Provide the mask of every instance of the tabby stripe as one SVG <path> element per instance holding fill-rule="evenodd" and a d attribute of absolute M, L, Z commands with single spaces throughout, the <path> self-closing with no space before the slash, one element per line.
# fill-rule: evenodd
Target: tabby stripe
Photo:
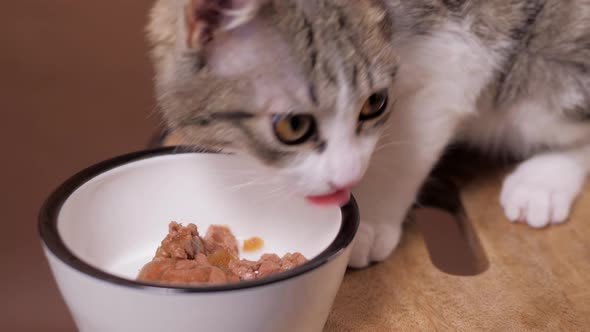
<path fill-rule="evenodd" d="M 303 17 L 303 21 L 304 29 L 306 30 L 307 46 L 310 52 L 311 70 L 313 71 L 315 68 L 317 64 L 317 58 L 318 54 L 317 49 L 315 46 L 315 39 L 313 27 L 308 18 L 302 12 Z"/>
<path fill-rule="evenodd" d="M 237 127 L 241 129 L 246 137 L 249 139 L 249 147 L 252 152 L 259 156 L 262 160 L 268 164 L 277 164 L 283 161 L 294 154 L 293 152 L 283 151 L 278 150 L 270 147 L 262 141 L 257 139 L 255 134 L 247 127 L 238 123 Z"/>
<path fill-rule="evenodd" d="M 190 119 L 182 123 L 185 126 L 195 125 L 202 126 L 208 126 L 215 122 L 238 122 L 254 118 L 255 114 L 241 111 L 231 111 L 229 112 L 223 112 L 213 113 L 197 117 L 197 118 Z"/>
<path fill-rule="evenodd" d="M 310 83 L 308 89 L 309 98 L 316 107 L 319 104 L 316 88 L 314 84 L 312 83 Z"/>
<path fill-rule="evenodd" d="M 374 86 L 374 79 L 372 75 L 371 68 L 371 64 L 369 60 L 366 55 L 362 53 L 362 49 L 349 34 L 346 34 L 346 38 L 351 45 L 352 45 L 356 55 L 358 56 L 363 64 L 366 72 L 367 77 L 366 77 L 369 84 L 369 88 L 372 89 Z"/>
<path fill-rule="evenodd" d="M 530 30 L 534 25 L 545 6 L 546 0 L 528 0 L 523 9 L 526 15 L 526 19 L 523 21 L 522 25 L 512 29 L 510 38 L 520 43 L 514 47 L 510 55 L 508 56 L 505 68 L 499 75 L 497 89 L 494 103 L 499 104 L 502 94 L 503 88 L 516 63 L 518 57 L 519 51 L 528 46 L 532 37 Z"/>
<path fill-rule="evenodd" d="M 357 88 L 358 73 L 358 69 L 356 64 L 353 65 L 351 81 L 354 88 Z"/>
<path fill-rule="evenodd" d="M 448 9 L 453 12 L 455 12 L 460 11 L 465 3 L 465 0 L 442 0 L 443 5 Z"/>
<path fill-rule="evenodd" d="M 322 62 L 322 66 L 321 67 L 324 74 L 326 78 L 331 84 L 336 85 L 337 83 L 337 81 L 336 76 L 332 70 L 329 66 L 327 62 Z"/>

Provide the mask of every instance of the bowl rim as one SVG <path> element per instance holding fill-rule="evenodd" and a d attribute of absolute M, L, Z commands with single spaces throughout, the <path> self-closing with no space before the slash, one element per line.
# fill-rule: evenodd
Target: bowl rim
<path fill-rule="evenodd" d="M 168 294 L 189 293 L 205 293 L 234 291 L 275 284 L 279 282 L 286 281 L 306 274 L 324 265 L 338 257 L 351 243 L 358 229 L 360 220 L 358 206 L 353 196 L 348 204 L 341 208 L 342 219 L 340 228 L 334 240 L 325 250 L 308 262 L 294 269 L 269 277 L 258 280 L 227 284 L 208 286 L 191 286 L 166 285 L 137 281 L 117 276 L 90 265 L 78 257 L 66 246 L 58 231 L 58 216 L 63 205 L 74 192 L 92 179 L 106 172 L 128 164 L 152 158 L 172 155 L 201 153 L 220 154 L 217 152 L 191 149 L 190 151 L 181 149 L 177 147 L 165 147 L 134 152 L 118 156 L 101 162 L 82 170 L 65 181 L 54 190 L 43 203 L 38 216 L 38 232 L 44 246 L 60 261 L 76 271 L 98 280 L 129 288 L 151 291 Z"/>

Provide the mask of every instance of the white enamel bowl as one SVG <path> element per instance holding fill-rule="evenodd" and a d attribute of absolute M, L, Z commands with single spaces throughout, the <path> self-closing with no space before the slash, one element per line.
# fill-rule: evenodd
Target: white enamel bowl
<path fill-rule="evenodd" d="M 271 184 L 255 180 L 260 176 L 254 164 L 237 156 L 217 154 L 176 152 L 172 149 L 161 149 L 122 156 L 91 167 L 70 178 L 49 197 L 40 213 L 40 232 L 44 249 L 55 279 L 80 331 L 85 332 L 182 332 L 186 331 L 229 332 L 318 332 L 322 330 L 345 272 L 350 252 L 350 245 L 358 226 L 358 211 L 354 200 L 343 208 L 322 208 L 310 205 L 302 198 L 279 195 Z M 151 259 L 164 236 L 170 221 L 196 224 L 202 232 L 211 224 L 227 224 L 240 241 L 255 236 L 262 237 L 266 244 L 260 252 L 242 256 L 254 260 L 263 253 L 301 252 L 310 259 L 309 263 L 283 274 L 257 281 L 211 287 L 188 288 L 160 286 L 133 281 L 141 267 Z"/>

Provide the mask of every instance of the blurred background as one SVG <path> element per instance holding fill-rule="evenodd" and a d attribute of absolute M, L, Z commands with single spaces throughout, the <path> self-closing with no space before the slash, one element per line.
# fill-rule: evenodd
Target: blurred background
<path fill-rule="evenodd" d="M 73 323 L 56 287 L 42 253 L 37 233 L 37 213 L 45 197 L 66 178 L 85 167 L 112 156 L 144 148 L 157 129 L 159 118 L 154 112 L 151 79 L 152 74 L 143 31 L 151 1 L 4 0 L 0 16 L 0 113 L 0 141 L 5 147 L 1 162 L 0 182 L 2 186 L 0 216 L 3 227 L 0 233 L 0 331 L 76 331 Z"/>

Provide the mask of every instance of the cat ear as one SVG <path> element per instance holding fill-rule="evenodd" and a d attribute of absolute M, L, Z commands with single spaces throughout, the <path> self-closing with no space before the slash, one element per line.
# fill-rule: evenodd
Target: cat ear
<path fill-rule="evenodd" d="M 269 0 L 187 0 L 183 9 L 184 13 L 186 33 L 186 46 L 190 49 L 198 50 L 203 48 L 207 44 L 213 40 L 216 34 L 235 29 L 255 18 L 261 7 Z"/>

